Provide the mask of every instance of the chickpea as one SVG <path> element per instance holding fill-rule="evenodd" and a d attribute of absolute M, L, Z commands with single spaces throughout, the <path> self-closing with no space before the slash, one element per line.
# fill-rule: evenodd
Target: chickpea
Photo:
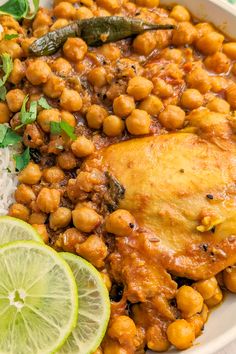
<path fill-rule="evenodd" d="M 170 346 L 170 344 L 166 337 L 163 335 L 162 331 L 158 325 L 154 325 L 150 327 L 149 327 L 146 332 L 147 343 L 147 347 L 152 350 L 155 351 L 160 352 L 164 352 L 168 350 Z"/>
<path fill-rule="evenodd" d="M 167 48 L 163 50 L 162 53 L 161 52 L 163 58 L 169 61 L 172 61 L 179 64 L 180 63 L 181 63 L 183 59 L 183 55 L 181 50 L 179 49 L 173 48 Z"/>
<path fill-rule="evenodd" d="M 108 274 L 104 272 L 100 272 L 100 274 L 105 285 L 108 291 L 109 292 L 110 292 L 112 285 L 112 283 Z"/>
<path fill-rule="evenodd" d="M 84 242 L 86 239 L 86 237 L 79 232 L 76 228 L 68 228 L 70 229 L 66 229 L 66 230 L 63 234 L 63 240 L 62 247 L 64 251 L 69 252 L 75 252 L 75 248 L 77 244 Z"/>
<path fill-rule="evenodd" d="M 38 59 L 37 60 L 30 62 L 30 63 L 26 71 L 26 76 L 30 83 L 34 85 L 39 85 L 47 82 L 48 79 L 51 73 L 51 70 L 47 63 L 42 60 Z"/>
<path fill-rule="evenodd" d="M 78 61 L 83 59 L 87 51 L 87 45 L 82 39 L 78 38 L 68 38 L 63 47 L 63 51 L 65 56 L 68 60 L 74 61 Z"/>
<path fill-rule="evenodd" d="M 107 256 L 108 253 L 107 248 L 105 244 L 99 236 L 95 235 L 90 235 L 83 243 L 79 244 L 76 245 L 76 253 L 84 258 L 93 264 L 95 267 L 100 268 L 104 266 L 104 261 Z"/>
<path fill-rule="evenodd" d="M 25 97 L 26 96 L 24 92 L 22 90 L 18 89 L 14 89 L 9 91 L 8 92 L 6 96 L 6 100 L 9 108 L 12 112 L 16 112 L 20 111 L 21 108 Z"/>
<path fill-rule="evenodd" d="M 203 105 L 204 99 L 204 98 L 200 92 L 198 90 L 194 89 L 187 89 L 187 90 L 183 92 L 181 99 L 181 105 L 185 108 L 192 110 L 198 108 Z"/>
<path fill-rule="evenodd" d="M 105 118 L 106 117 L 108 116 L 108 112 L 102 107 L 98 105 L 92 105 L 88 110 L 86 116 L 87 122 L 89 127 L 93 129 L 100 129 L 102 125 Z"/>
<path fill-rule="evenodd" d="M 126 95 L 121 95 L 117 97 L 116 97 L 113 102 L 113 110 L 116 115 L 120 117 L 126 117 L 135 109 L 135 105 L 134 98 L 130 96 Z"/>
<path fill-rule="evenodd" d="M 76 168 L 77 164 L 77 160 L 72 152 L 63 151 L 59 156 L 58 155 L 57 161 L 60 167 L 64 170 L 68 170 Z"/>
<path fill-rule="evenodd" d="M 205 60 L 204 62 L 206 67 L 210 70 L 211 70 L 219 74 L 228 72 L 230 68 L 230 61 L 224 53 L 220 52 L 217 52 L 211 56 L 208 56 Z"/>
<path fill-rule="evenodd" d="M 54 31 L 60 28 L 67 26 L 69 23 L 70 22 L 66 19 L 61 19 L 61 18 L 57 20 L 56 20 L 50 28 L 50 31 Z"/>
<path fill-rule="evenodd" d="M 109 338 L 109 339 L 105 341 L 103 348 L 104 350 L 104 354 L 130 354 L 130 350 L 128 349 L 126 349 L 118 343 L 118 341 L 113 340 Z"/>
<path fill-rule="evenodd" d="M 15 203 L 14 205 L 13 203 L 9 209 L 8 215 L 12 217 L 14 217 L 22 220 L 27 222 L 29 219 L 30 214 L 30 210 L 24 205 L 19 203 Z"/>
<path fill-rule="evenodd" d="M 197 23 L 195 27 L 198 33 L 198 36 L 199 38 L 206 34 L 211 33 L 209 32 L 213 32 L 215 31 L 213 26 L 209 23 L 208 23 L 202 22 L 204 23 Z"/>
<path fill-rule="evenodd" d="M 140 135 L 149 134 L 150 132 L 151 120 L 150 116 L 146 111 L 138 109 L 136 109 L 127 117 L 126 122 L 126 126 L 130 134 L 136 135 Z"/>
<path fill-rule="evenodd" d="M 118 136 L 121 135 L 124 129 L 124 122 L 119 117 L 114 115 L 110 115 L 105 118 L 103 122 L 103 131 L 107 136 L 112 137 Z"/>
<path fill-rule="evenodd" d="M 65 110 L 72 112 L 80 111 L 80 110 L 82 107 L 82 100 L 80 95 L 77 91 L 70 89 L 65 88 L 62 93 L 62 94 L 60 98 L 60 106 Z"/>
<path fill-rule="evenodd" d="M 149 80 L 141 76 L 135 76 L 135 77 L 130 79 L 128 83 L 127 93 L 134 97 L 135 100 L 141 100 L 147 97 L 151 92 L 153 88 L 153 83 Z"/>
<path fill-rule="evenodd" d="M 197 68 L 193 70 L 187 75 L 186 80 L 188 84 L 190 87 L 199 90 L 203 95 L 211 89 L 211 85 L 210 78 L 206 70 L 204 70 L 201 68 Z"/>
<path fill-rule="evenodd" d="M 221 76 L 212 76 L 211 78 L 210 76 L 211 86 L 212 86 L 211 90 L 216 93 L 218 93 L 223 90 L 225 90 L 229 87 L 229 83 L 227 79 L 226 81 L 226 78 Z"/>
<path fill-rule="evenodd" d="M 80 136 L 72 143 L 71 147 L 72 151 L 76 157 L 84 157 L 89 155 L 93 153 L 95 149 L 93 142 L 85 137 L 86 136 Z"/>
<path fill-rule="evenodd" d="M 46 222 L 47 216 L 47 215 L 41 212 L 33 212 L 30 216 L 30 217 L 28 222 L 32 225 L 33 224 L 44 224 Z"/>
<path fill-rule="evenodd" d="M 15 201 L 16 199 L 17 203 L 26 204 L 26 205 L 31 203 L 34 200 L 36 200 L 36 196 L 31 187 L 24 184 L 19 184 L 21 185 L 18 185 L 17 189 L 15 192 Z"/>
<path fill-rule="evenodd" d="M 107 81 L 106 76 L 106 71 L 104 67 L 97 67 L 93 69 L 88 73 L 88 80 L 90 83 L 92 85 L 96 87 L 100 88 L 106 85 Z"/>
<path fill-rule="evenodd" d="M 6 103 L 2 102 L 0 102 L 0 124 L 4 123 L 8 123 L 10 120 L 10 112 L 8 107 Z"/>
<path fill-rule="evenodd" d="M 93 17 L 93 12 L 91 10 L 84 6 L 82 6 L 77 9 L 76 10 L 74 17 L 75 20 L 80 19 L 88 19 Z"/>
<path fill-rule="evenodd" d="M 106 219 L 105 227 L 107 232 L 112 233 L 118 236 L 128 236 L 132 234 L 134 228 L 136 223 L 134 218 L 127 210 L 119 209 L 109 215 Z"/>
<path fill-rule="evenodd" d="M 16 85 L 18 85 L 25 76 L 25 67 L 24 63 L 22 63 L 19 59 L 15 59 L 13 63 L 13 68 L 10 75 L 8 79 L 8 81 Z"/>
<path fill-rule="evenodd" d="M 178 289 L 176 297 L 177 305 L 177 307 L 181 312 L 184 317 L 190 317 L 201 311 L 203 306 L 203 299 L 202 295 L 191 287 L 189 286 L 182 286 L 182 287 Z"/>
<path fill-rule="evenodd" d="M 49 26 L 42 26 L 40 27 L 39 27 L 33 31 L 33 36 L 37 38 L 39 38 L 43 36 L 49 32 Z"/>
<path fill-rule="evenodd" d="M 160 0 L 136 0 L 136 3 L 138 6 L 150 8 L 155 8 L 159 6 L 160 2 Z"/>
<path fill-rule="evenodd" d="M 103 352 L 101 348 L 100 347 L 93 353 L 91 354 L 103 354 Z"/>
<path fill-rule="evenodd" d="M 73 223 L 76 228 L 80 231 L 89 233 L 93 231 L 96 227 L 98 227 L 101 222 L 101 216 L 95 211 L 91 208 L 85 207 L 80 207 L 73 211 L 72 212 Z"/>
<path fill-rule="evenodd" d="M 108 11 L 113 12 L 117 11 L 120 7 L 120 2 L 119 4 L 118 0 L 97 0 L 96 3 L 98 6 L 103 8 Z"/>
<path fill-rule="evenodd" d="M 49 236 L 47 230 L 46 225 L 42 224 L 32 224 L 32 226 L 38 233 L 44 242 L 45 243 L 47 244 L 49 241 Z"/>
<path fill-rule="evenodd" d="M 114 318 L 114 319 L 111 323 L 110 327 L 108 330 L 108 334 L 112 339 L 116 339 L 121 344 L 123 344 L 132 343 L 137 332 L 135 324 L 131 318 L 127 316 L 118 316 Z"/>
<path fill-rule="evenodd" d="M 215 294 L 213 295 L 214 296 L 205 301 L 206 305 L 210 308 L 217 306 L 220 302 L 221 303 L 223 298 L 223 294 L 219 286 L 217 286 Z"/>
<path fill-rule="evenodd" d="M 50 126 L 51 122 L 60 122 L 61 120 L 60 113 L 58 109 L 45 109 L 41 111 L 40 111 L 37 118 L 37 122 L 44 132 L 50 133 Z"/>
<path fill-rule="evenodd" d="M 65 87 L 65 84 L 63 79 L 55 75 L 51 75 L 48 80 L 43 86 L 43 93 L 47 96 L 51 98 L 56 98 L 60 97 Z"/>
<path fill-rule="evenodd" d="M 29 50 L 29 48 L 31 45 L 37 38 L 33 37 L 29 37 L 31 38 L 26 38 L 22 40 L 21 44 L 22 52 L 23 50 L 22 56 L 27 57 L 30 55 Z"/>
<path fill-rule="evenodd" d="M 63 207 L 59 207 L 56 211 L 51 213 L 49 219 L 49 224 L 51 229 L 55 231 L 61 228 L 68 226 L 71 221 L 72 216 L 71 211 L 70 209 Z"/>
<path fill-rule="evenodd" d="M 211 278 L 206 280 L 199 281 L 195 283 L 194 282 L 193 288 L 199 292 L 202 296 L 204 300 L 206 300 L 210 298 L 215 294 L 217 287 L 218 284 L 216 278 L 214 277 Z"/>
<path fill-rule="evenodd" d="M 99 54 L 103 55 L 106 59 L 110 61 L 114 61 L 121 57 L 121 52 L 119 48 L 115 44 L 111 43 L 109 43 L 102 45 L 98 50 Z"/>
<path fill-rule="evenodd" d="M 226 92 L 226 96 L 227 100 L 230 105 L 232 109 L 236 109 L 236 84 L 232 84 L 234 85 L 231 85 L 227 88 Z"/>
<path fill-rule="evenodd" d="M 76 10 L 73 6 L 73 5 L 67 2 L 63 1 L 58 4 L 58 5 L 54 7 L 54 15 L 58 18 L 64 18 L 69 20 L 74 18 L 73 17 L 75 16 Z"/>
<path fill-rule="evenodd" d="M 55 212 L 58 208 L 60 203 L 60 192 L 56 189 L 42 188 L 38 195 L 36 202 L 38 207 L 42 212 L 49 213 Z"/>
<path fill-rule="evenodd" d="M 139 108 L 140 109 L 145 111 L 149 114 L 153 116 L 156 116 L 163 110 L 164 106 L 162 102 L 158 97 L 154 95 L 150 95 L 140 103 Z"/>
<path fill-rule="evenodd" d="M 236 60 L 236 42 L 232 42 L 228 43 L 225 43 L 223 46 L 223 50 L 224 54 L 226 54 L 230 59 L 235 60 Z"/>
<path fill-rule="evenodd" d="M 204 326 L 204 322 L 200 314 L 197 314 L 193 316 L 188 319 L 188 323 L 190 323 L 194 329 L 195 333 L 195 337 L 199 336 L 200 335 L 202 331 Z"/>
<path fill-rule="evenodd" d="M 133 47 L 136 53 L 147 56 L 156 48 L 157 44 L 157 39 L 153 31 L 148 31 L 136 36 L 136 37 L 133 42 Z M 150 0 L 148 1 L 153 1 L 151 0 Z"/>
<path fill-rule="evenodd" d="M 104 177 L 103 173 L 95 169 L 90 172 L 80 171 L 76 179 L 76 182 L 80 189 L 86 192 L 91 192 L 94 188 L 94 186 L 105 183 L 104 182 Z"/>
<path fill-rule="evenodd" d="M 196 46 L 199 51 L 206 55 L 211 55 L 215 53 L 221 49 L 223 41 L 224 41 L 224 37 L 222 34 L 213 31 L 205 34 L 201 37 L 200 37 L 196 43 Z"/>
<path fill-rule="evenodd" d="M 5 40 L 1 40 L 3 41 L 0 41 L 0 55 L 4 54 L 5 53 L 9 54 L 12 58 L 13 60 L 17 58 L 19 58 L 20 59 L 23 55 L 23 51 L 20 45 L 14 41 Z"/>
<path fill-rule="evenodd" d="M 168 340 L 178 349 L 183 350 L 188 348 L 191 347 L 195 337 L 194 329 L 191 324 L 189 324 L 186 320 L 182 319 L 172 322 L 168 327 L 167 332 Z"/>
<path fill-rule="evenodd" d="M 162 79 L 154 76 L 153 81 L 154 86 L 153 93 L 154 94 L 162 98 L 167 98 L 173 96 L 174 92 L 172 85 L 169 84 Z"/>
<path fill-rule="evenodd" d="M 23 141 L 25 145 L 30 147 L 33 148 L 37 148 L 43 145 L 43 136 L 41 131 L 36 124 L 27 124 L 23 135 Z"/>
<path fill-rule="evenodd" d="M 180 129 L 183 127 L 185 120 L 185 113 L 180 107 L 172 105 L 168 105 L 163 112 L 160 113 L 158 118 L 161 124 L 167 129 L 171 130 Z"/>
<path fill-rule="evenodd" d="M 71 65 L 66 59 L 62 58 L 56 58 L 58 59 L 54 60 L 51 66 L 51 68 L 55 73 L 60 75 L 61 76 L 65 76 L 63 77 L 69 76 L 72 70 L 72 66 Z"/>
<path fill-rule="evenodd" d="M 49 183 L 58 183 L 64 180 L 65 176 L 64 172 L 59 167 L 55 166 L 52 167 L 48 168 L 47 168 L 43 170 L 43 174 L 42 175 L 44 180 Z"/>
<path fill-rule="evenodd" d="M 36 15 L 33 22 L 32 27 L 34 29 L 36 29 L 43 26 L 50 26 L 52 23 L 52 19 L 48 10 L 46 9 L 39 9 L 39 10 Z"/>
<path fill-rule="evenodd" d="M 42 174 L 42 173 L 38 165 L 32 162 L 29 162 L 29 163 L 20 173 L 18 177 L 19 182 L 24 183 L 31 185 L 36 184 L 40 181 Z"/>
<path fill-rule="evenodd" d="M 234 267 L 227 267 L 223 272 L 223 280 L 225 285 L 228 290 L 234 293 L 236 293 L 236 268 Z"/>
<path fill-rule="evenodd" d="M 67 123 L 73 127 L 76 127 L 77 122 L 75 117 L 74 116 L 74 115 L 69 112 L 65 111 L 61 111 L 61 120 Z"/>
<path fill-rule="evenodd" d="M 193 43 L 197 37 L 197 31 L 193 25 L 189 22 L 180 22 L 177 28 L 178 29 L 173 30 L 172 43 L 177 46 L 189 45 Z"/>
<path fill-rule="evenodd" d="M 175 19 L 176 21 L 181 22 L 186 22 L 190 21 L 191 17 L 189 11 L 184 7 L 180 5 L 175 5 L 177 6 L 174 6 L 170 14 L 170 17 Z"/>
<path fill-rule="evenodd" d="M 230 113 L 230 106 L 228 102 L 223 99 L 219 98 L 220 97 L 216 97 L 210 101 L 206 106 L 210 111 L 226 114 Z"/>

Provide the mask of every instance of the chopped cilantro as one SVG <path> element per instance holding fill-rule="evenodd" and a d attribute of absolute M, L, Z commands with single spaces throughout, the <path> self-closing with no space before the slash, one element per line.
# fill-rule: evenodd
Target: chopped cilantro
<path fill-rule="evenodd" d="M 14 145 L 21 141 L 22 140 L 21 136 L 20 136 L 14 132 L 11 128 L 7 127 L 4 125 L 0 125 L 0 148 L 4 148 L 10 146 L 10 145 Z M 7 130 L 4 129 L 7 128 Z M 4 127 L 6 128 L 3 128 Z"/>
<path fill-rule="evenodd" d="M 33 123 L 36 120 L 37 116 L 37 102 L 35 101 L 31 102 L 30 105 L 29 111 L 26 110 L 26 105 L 29 99 L 29 95 L 27 95 L 24 99 L 20 113 L 20 117 L 21 125 L 18 126 L 17 129 L 25 125 Z"/>
<path fill-rule="evenodd" d="M 41 97 L 38 101 L 38 103 L 42 108 L 47 109 L 51 109 L 52 107 L 48 104 L 47 100 L 43 97 Z"/>
<path fill-rule="evenodd" d="M 6 82 L 13 68 L 13 63 L 12 59 L 10 55 L 6 53 L 5 53 L 1 55 L 2 65 L 0 66 L 2 69 L 4 73 L 4 75 L 0 81 L 0 98 L 1 100 L 5 100 L 6 95 L 7 91 L 4 85 L 5 85 Z"/>
<path fill-rule="evenodd" d="M 69 139 L 76 140 L 76 138 L 77 138 L 74 132 L 74 128 L 71 125 L 64 121 L 60 121 L 62 122 L 51 122 L 50 127 L 50 129 L 51 133 L 56 135 L 61 133 L 63 131 L 71 138 Z"/>
<path fill-rule="evenodd" d="M 23 153 L 19 155 L 14 155 L 14 159 L 16 164 L 16 170 L 20 171 L 24 169 L 28 164 L 30 161 L 30 151 L 28 146 Z"/>
<path fill-rule="evenodd" d="M 2 143 L 6 135 L 8 128 L 6 125 L 1 124 L 0 127 L 0 144 Z"/>
<path fill-rule="evenodd" d="M 4 40 L 9 40 L 14 39 L 19 37 L 19 34 L 7 34 L 4 36 Z"/>

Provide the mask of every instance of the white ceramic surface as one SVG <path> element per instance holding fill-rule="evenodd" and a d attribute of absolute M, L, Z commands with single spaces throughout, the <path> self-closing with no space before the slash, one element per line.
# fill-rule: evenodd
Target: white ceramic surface
<path fill-rule="evenodd" d="M 194 346 L 189 350 L 182 352 L 171 350 L 171 354 L 177 353 L 194 354 L 215 354 L 232 341 L 236 339 L 236 295 L 228 294 L 224 302 L 220 307 L 213 311 L 205 327 L 204 334 L 197 339 Z M 180 4 L 185 6 L 190 10 L 193 15 L 202 20 L 206 20 L 212 22 L 213 24 L 231 37 L 236 39 L 236 8 L 220 0 L 161 0 L 161 4 L 165 5 Z M 41 0 L 41 6 L 50 6 L 52 0 Z M 235 347 L 229 354 L 236 354 L 236 344 Z"/>

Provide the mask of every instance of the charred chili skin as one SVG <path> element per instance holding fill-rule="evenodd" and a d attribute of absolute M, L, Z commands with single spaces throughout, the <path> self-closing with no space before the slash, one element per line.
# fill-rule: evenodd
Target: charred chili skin
<path fill-rule="evenodd" d="M 142 20 L 122 17 L 118 16 L 111 16 L 107 17 L 101 17 L 79 20 L 57 30 L 51 32 L 36 40 L 29 48 L 31 55 L 36 56 L 47 56 L 53 54 L 64 44 L 68 37 L 80 37 L 90 46 L 99 46 L 105 43 L 114 42 L 142 33 L 148 30 L 163 30 L 174 29 L 175 25 L 165 25 L 148 23 Z"/>

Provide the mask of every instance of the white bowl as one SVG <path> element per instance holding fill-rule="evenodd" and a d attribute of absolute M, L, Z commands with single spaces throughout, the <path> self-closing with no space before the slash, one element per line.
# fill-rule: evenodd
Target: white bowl
<path fill-rule="evenodd" d="M 180 352 L 173 349 L 169 352 L 173 354 L 175 353 L 198 354 L 214 354 L 235 339 L 236 341 L 236 295 L 228 294 L 223 304 L 212 312 L 207 323 L 206 324 L 204 332 L 195 342 L 194 346 L 186 351 Z M 230 37 L 236 39 L 236 8 L 226 3 L 222 0 L 161 0 L 161 5 L 171 5 L 177 3 L 186 6 L 194 16 L 199 19 L 208 21 L 212 23 Z M 40 3 L 43 6 L 50 6 L 53 0 L 41 0 Z M 236 354 L 236 349 L 232 353 L 232 354 Z"/>

